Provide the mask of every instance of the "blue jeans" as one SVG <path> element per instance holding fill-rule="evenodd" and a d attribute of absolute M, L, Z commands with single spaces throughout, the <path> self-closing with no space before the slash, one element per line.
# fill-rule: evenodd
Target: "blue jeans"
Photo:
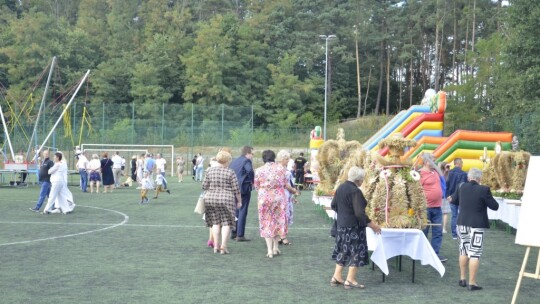
<path fill-rule="evenodd" d="M 457 232 L 456 227 L 457 223 L 458 211 L 458 206 L 454 204 L 450 203 L 450 207 L 452 212 L 451 225 L 451 230 L 453 238 L 457 238 Z"/>
<path fill-rule="evenodd" d="M 196 169 L 196 175 L 195 180 L 198 181 L 202 181 L 203 177 L 204 168 L 201 166 L 197 166 Z"/>
<path fill-rule="evenodd" d="M 432 232 L 431 245 L 437 255 L 439 255 L 439 251 L 442 244 L 442 240 L 443 236 L 442 231 L 442 211 L 440 207 L 434 208 L 427 208 L 427 219 L 433 224 L 440 224 L 438 225 L 430 226 L 426 227 L 423 231 L 427 238 L 429 229 L 431 227 Z"/>
<path fill-rule="evenodd" d="M 243 194 L 241 195 L 242 201 L 242 206 L 241 208 L 236 210 L 236 216 L 238 219 L 236 229 L 236 235 L 239 237 L 244 237 L 246 222 L 251 194 L 251 192 L 247 192 L 249 193 Z"/>
<path fill-rule="evenodd" d="M 39 196 L 35 209 L 39 210 L 47 197 L 48 197 L 51 189 L 51 183 L 49 182 L 42 182 Z"/>
<path fill-rule="evenodd" d="M 81 184 L 81 188 L 83 192 L 87 192 L 88 176 L 88 174 L 86 170 L 80 169 L 79 170 Z"/>
<path fill-rule="evenodd" d="M 159 173 L 164 177 L 163 184 L 163 189 L 167 189 L 167 181 L 165 179 L 165 172 L 164 173 L 163 171 Z"/>

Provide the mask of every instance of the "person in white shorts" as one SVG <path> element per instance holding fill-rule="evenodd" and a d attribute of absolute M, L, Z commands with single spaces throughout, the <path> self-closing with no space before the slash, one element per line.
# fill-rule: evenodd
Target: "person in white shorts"
<path fill-rule="evenodd" d="M 485 232 L 490 227 L 487 212 L 487 208 L 497 210 L 499 206 L 491 193 L 490 188 L 479 184 L 482 174 L 482 170 L 473 167 L 468 173 L 468 182 L 461 185 L 449 198 L 453 204 L 458 205 L 458 211 L 457 225 L 459 244 L 459 257 L 460 275 L 459 286 L 466 287 L 471 291 L 484 289 L 476 282 L 476 276 L 480 263 L 480 257 L 483 251 L 483 244 Z M 467 269 L 469 273 L 469 281 L 467 286 L 466 275 Z"/>

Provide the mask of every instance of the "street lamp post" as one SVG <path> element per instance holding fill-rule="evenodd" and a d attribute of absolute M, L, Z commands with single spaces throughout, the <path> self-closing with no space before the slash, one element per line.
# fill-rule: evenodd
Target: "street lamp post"
<path fill-rule="evenodd" d="M 327 131 L 326 133 L 327 125 L 327 103 L 328 93 L 327 95 L 328 89 L 328 44 L 329 40 L 332 40 L 338 38 L 334 35 L 318 35 L 321 39 L 325 40 L 325 82 L 324 111 L 324 115 L 323 134 L 323 138 L 326 142 L 327 136 Z"/>

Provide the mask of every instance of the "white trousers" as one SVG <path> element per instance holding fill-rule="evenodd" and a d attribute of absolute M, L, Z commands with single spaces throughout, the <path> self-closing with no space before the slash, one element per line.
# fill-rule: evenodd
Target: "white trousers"
<path fill-rule="evenodd" d="M 56 181 L 51 183 L 51 188 L 47 203 L 44 209 L 44 212 L 47 211 L 49 212 L 52 211 L 54 205 L 55 208 L 59 208 L 58 204 L 54 203 L 61 200 L 67 200 L 67 199 L 64 195 L 63 188 L 66 186 L 64 181 Z"/>

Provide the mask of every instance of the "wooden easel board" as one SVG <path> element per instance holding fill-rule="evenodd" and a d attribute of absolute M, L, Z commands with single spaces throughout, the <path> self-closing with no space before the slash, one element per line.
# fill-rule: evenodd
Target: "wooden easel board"
<path fill-rule="evenodd" d="M 532 156 L 530 159 L 524 191 L 521 208 L 515 243 L 521 245 L 533 247 L 540 247 L 540 226 L 540 156 Z"/>

